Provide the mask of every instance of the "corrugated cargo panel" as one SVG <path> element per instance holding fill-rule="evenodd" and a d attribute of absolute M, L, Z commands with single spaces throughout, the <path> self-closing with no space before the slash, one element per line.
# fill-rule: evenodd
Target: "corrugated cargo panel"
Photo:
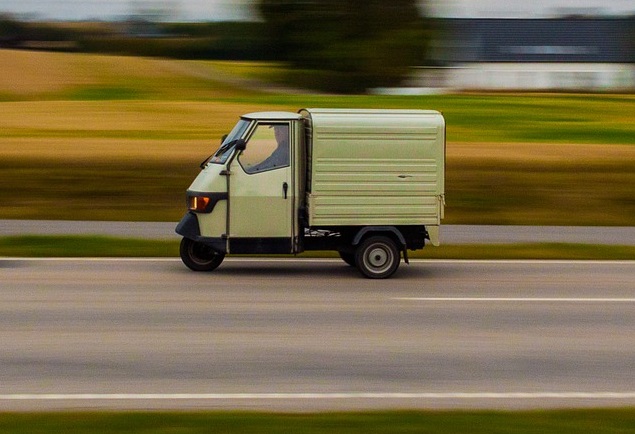
<path fill-rule="evenodd" d="M 313 135 L 311 186 L 307 201 L 311 226 L 356 225 L 439 225 L 441 207 L 440 196 L 444 194 L 444 121 L 439 113 L 430 111 L 394 110 L 383 111 L 377 110 L 310 110 Z"/>

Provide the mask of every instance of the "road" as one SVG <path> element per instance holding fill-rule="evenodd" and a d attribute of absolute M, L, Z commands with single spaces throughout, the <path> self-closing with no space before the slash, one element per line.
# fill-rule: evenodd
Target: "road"
<path fill-rule="evenodd" d="M 530 226 L 462 225 L 441 225 L 441 244 L 475 244 L 544 242 L 620 245 L 635 245 L 635 227 L 593 227 L 571 226 Z M 177 222 L 125 222 L 21 220 L 0 220 L 0 236 L 10 236 L 31 234 L 40 235 L 100 235 L 122 237 L 157 239 L 177 239 L 178 235 L 174 232 Z"/>
<path fill-rule="evenodd" d="M 401 268 L 393 280 L 375 281 L 360 278 L 355 270 L 336 260 L 228 259 L 214 274 L 193 273 L 175 259 L 0 259 L 0 410 L 204 408 L 209 409 L 339 410 L 381 408 L 516 408 L 635 405 L 635 262 L 515 261 L 417 261 Z"/>

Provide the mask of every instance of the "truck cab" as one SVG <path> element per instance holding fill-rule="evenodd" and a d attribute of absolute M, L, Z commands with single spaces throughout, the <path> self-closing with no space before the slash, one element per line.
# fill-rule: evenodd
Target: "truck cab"
<path fill-rule="evenodd" d="M 407 251 L 422 248 L 427 240 L 438 245 L 438 231 L 444 203 L 445 125 L 439 112 L 416 110 L 303 109 L 298 112 L 262 112 L 245 114 L 223 140 L 218 150 L 201 165 L 202 169 L 186 192 L 188 211 L 175 230 L 183 237 L 180 250 L 182 261 L 194 271 L 210 271 L 220 266 L 226 254 L 297 254 L 307 250 L 336 250 L 345 262 L 358 268 L 364 276 L 371 278 L 387 278 L 397 270 L 402 255 L 407 263 Z"/>

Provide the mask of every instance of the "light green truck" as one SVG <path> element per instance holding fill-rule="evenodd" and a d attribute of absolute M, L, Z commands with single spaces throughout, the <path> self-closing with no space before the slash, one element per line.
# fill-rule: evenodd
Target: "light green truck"
<path fill-rule="evenodd" d="M 202 170 L 187 191 L 188 211 L 175 230 L 183 237 L 179 253 L 186 266 L 195 271 L 212 271 L 220 265 L 226 254 L 295 254 L 312 250 L 338 251 L 343 260 L 369 278 L 387 278 L 399 268 L 401 256 L 408 262 L 407 250 L 422 249 L 427 239 L 433 245 L 439 245 L 439 226 L 444 213 L 445 185 L 445 120 L 438 111 L 416 110 L 302 109 L 298 112 L 262 112 L 243 115 L 217 151 L 201 165 Z"/>

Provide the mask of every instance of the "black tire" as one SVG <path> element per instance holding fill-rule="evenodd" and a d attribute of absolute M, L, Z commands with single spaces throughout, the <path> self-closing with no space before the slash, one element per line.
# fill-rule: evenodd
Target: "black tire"
<path fill-rule="evenodd" d="M 194 271 L 211 271 L 217 268 L 222 262 L 225 255 L 215 251 L 208 246 L 202 243 L 194 241 L 188 238 L 183 238 L 180 244 L 180 255 L 183 262 L 187 267 Z"/>
<path fill-rule="evenodd" d="M 353 253 L 338 251 L 339 255 L 344 262 L 349 265 L 353 267 L 356 267 L 355 254 Z"/>
<path fill-rule="evenodd" d="M 384 236 L 373 236 L 366 239 L 360 243 L 355 252 L 355 256 L 356 266 L 364 276 L 368 278 L 379 279 L 387 278 L 394 274 L 398 268 L 400 263 L 400 255 L 395 242 L 391 238 Z"/>

